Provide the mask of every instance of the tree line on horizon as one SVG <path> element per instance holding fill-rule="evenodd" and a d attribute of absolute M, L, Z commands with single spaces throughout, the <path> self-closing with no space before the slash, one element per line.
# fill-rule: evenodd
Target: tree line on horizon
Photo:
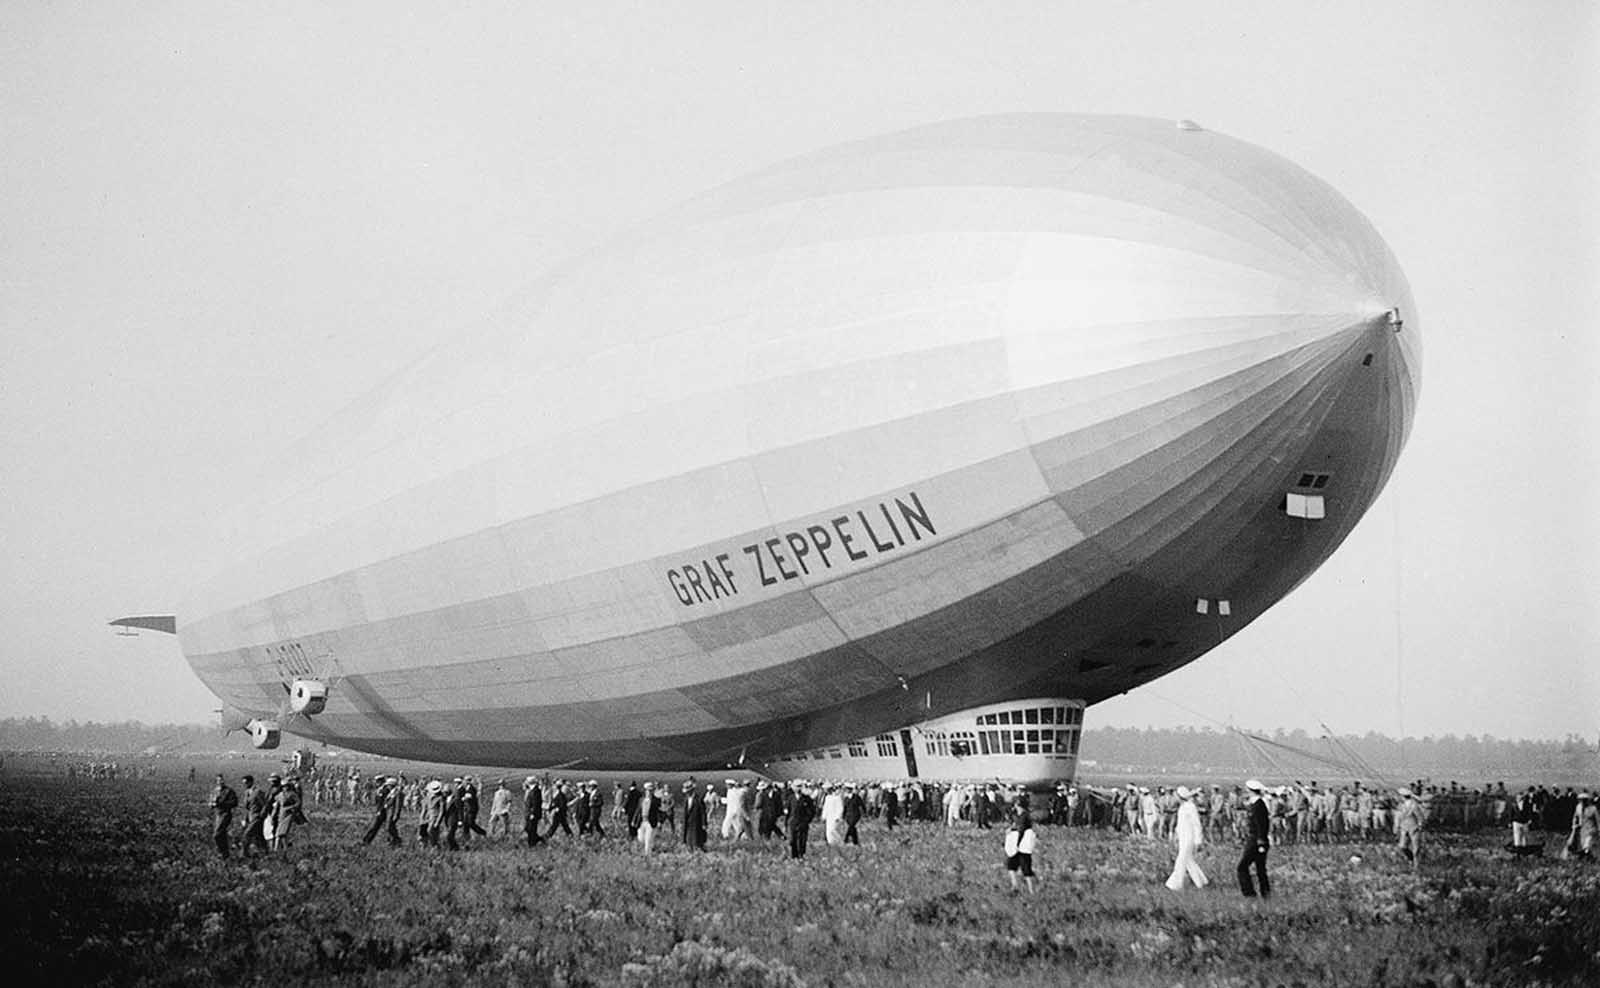
<path fill-rule="evenodd" d="M 1393 738 L 1376 732 L 1330 738 L 1310 735 L 1303 730 L 1241 731 L 1206 728 L 1133 728 L 1099 727 L 1085 730 L 1080 749 L 1079 776 L 1115 773 L 1217 774 L 1226 772 L 1266 776 L 1287 776 L 1340 783 L 1361 778 L 1525 779 L 1540 774 L 1582 779 L 1600 773 L 1600 756 L 1595 745 L 1573 734 L 1561 739 L 1500 739 L 1489 735 Z M 217 726 L 201 724 L 148 724 L 137 721 L 106 723 L 70 720 L 58 723 L 47 717 L 0 719 L 0 750 L 135 754 L 165 756 L 251 750 L 244 734 L 223 735 Z M 286 736 L 285 747 L 294 748 L 298 740 Z"/>
<path fill-rule="evenodd" d="M 1214 774 L 1218 772 L 1324 781 L 1335 785 L 1364 780 L 1431 778 L 1437 780 L 1504 780 L 1510 783 L 1535 777 L 1588 778 L 1600 774 L 1600 747 L 1573 733 L 1561 739 L 1505 739 L 1484 735 L 1394 738 L 1374 731 L 1362 735 L 1314 736 L 1303 730 L 1219 730 L 1211 728 L 1097 728 L 1085 731 L 1080 750 L 1079 776 L 1101 773 L 1137 773 L 1158 767 L 1168 773 Z"/>

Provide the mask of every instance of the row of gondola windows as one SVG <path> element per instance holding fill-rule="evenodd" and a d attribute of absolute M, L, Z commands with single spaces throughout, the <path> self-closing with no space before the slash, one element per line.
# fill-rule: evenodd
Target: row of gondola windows
<path fill-rule="evenodd" d="M 1081 725 L 1083 713 L 1082 707 L 1057 707 L 1029 708 L 988 714 L 979 716 L 976 722 L 981 726 L 998 726 L 1052 724 Z"/>
<path fill-rule="evenodd" d="M 1079 732 L 1058 730 L 1015 730 L 1005 731 L 985 730 L 978 732 L 979 753 L 986 755 L 1014 754 L 1019 755 L 1048 755 L 1056 757 L 1070 757 L 1076 754 Z"/>

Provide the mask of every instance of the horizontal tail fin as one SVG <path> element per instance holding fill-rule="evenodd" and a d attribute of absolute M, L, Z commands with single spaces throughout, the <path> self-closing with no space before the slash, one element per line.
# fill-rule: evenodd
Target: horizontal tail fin
<path fill-rule="evenodd" d="M 170 634 L 176 634 L 176 618 L 172 615 L 148 615 L 124 617 L 108 622 L 112 627 L 151 630 Z"/>

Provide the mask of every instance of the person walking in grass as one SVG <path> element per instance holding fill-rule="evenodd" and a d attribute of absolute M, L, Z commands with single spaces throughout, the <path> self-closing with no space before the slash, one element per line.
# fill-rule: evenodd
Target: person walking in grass
<path fill-rule="evenodd" d="M 855 783 L 846 783 L 844 801 L 844 820 L 846 827 L 844 841 L 849 844 L 860 845 L 858 825 L 865 813 L 865 805 Z"/>
<path fill-rule="evenodd" d="M 1017 805 L 1012 814 L 1012 821 L 1006 832 L 1005 841 L 1005 864 L 1013 893 L 1019 890 L 1019 881 L 1025 885 L 1030 895 L 1036 891 L 1033 857 L 1037 847 L 1037 833 L 1026 808 Z"/>
<path fill-rule="evenodd" d="M 685 802 L 683 832 L 683 844 L 691 850 L 703 851 L 706 845 L 708 821 L 708 809 L 703 792 L 697 786 L 692 778 L 683 785 Z"/>
<path fill-rule="evenodd" d="M 1245 826 L 1244 837 L 1244 852 L 1237 866 L 1237 876 L 1242 894 L 1246 897 L 1254 897 L 1258 894 L 1256 884 L 1259 883 L 1259 894 L 1263 899 L 1271 896 L 1271 887 L 1266 868 L 1268 850 L 1271 839 L 1271 818 L 1264 798 L 1265 788 L 1261 782 L 1253 779 L 1246 782 L 1246 789 L 1251 793 L 1251 799 L 1244 811 Z M 1253 867 L 1257 883 L 1252 882 L 1251 871 Z"/>
<path fill-rule="evenodd" d="M 634 831 L 641 846 L 643 855 L 649 856 L 652 852 L 655 833 L 663 821 L 662 798 L 665 792 L 665 786 L 659 787 L 651 781 L 645 785 L 634 809 L 634 815 L 629 824 Z"/>
<path fill-rule="evenodd" d="M 238 794 L 226 783 L 223 774 L 217 774 L 216 785 L 211 797 L 210 804 L 213 820 L 212 834 L 214 843 L 220 856 L 224 859 L 230 858 L 230 834 L 233 812 L 239 803 Z"/>
<path fill-rule="evenodd" d="M 1166 882 L 1166 887 L 1174 891 L 1182 890 L 1186 880 L 1192 881 L 1196 888 L 1203 888 L 1208 884 L 1208 880 L 1195 858 L 1199 848 L 1204 843 L 1204 829 L 1193 794 L 1187 787 L 1178 786 L 1175 793 L 1178 803 L 1175 819 L 1173 837 L 1177 845 L 1177 854 L 1172 873 Z"/>
<path fill-rule="evenodd" d="M 373 799 L 375 811 L 373 820 L 362 838 L 363 845 L 370 845 L 381 831 L 387 830 L 388 841 L 391 846 L 398 846 L 401 842 L 397 828 L 398 817 L 400 812 L 397 780 L 392 777 L 381 778 L 378 790 Z"/>
<path fill-rule="evenodd" d="M 264 822 L 270 801 L 267 793 L 255 784 L 254 777 L 247 774 L 244 778 L 245 790 L 243 800 L 244 828 L 241 843 L 241 852 L 245 858 L 267 853 L 268 845 L 263 832 Z"/>
<path fill-rule="evenodd" d="M 528 847 L 533 847 L 544 841 L 539 832 L 543 815 L 543 789 L 538 779 L 534 776 L 527 776 L 524 782 L 524 828 L 525 840 Z"/>
<path fill-rule="evenodd" d="M 273 848 L 280 851 L 287 850 L 291 845 L 291 837 L 296 826 L 305 820 L 301 808 L 301 798 L 298 782 L 291 778 L 285 781 L 275 797 L 273 837 Z"/>
<path fill-rule="evenodd" d="M 1563 857 L 1592 858 L 1597 837 L 1600 836 L 1600 810 L 1597 809 L 1594 793 L 1586 791 L 1578 795 L 1572 818 L 1570 833 Z"/>
<path fill-rule="evenodd" d="M 804 781 L 795 783 L 795 799 L 788 815 L 788 831 L 791 859 L 799 859 L 805 856 L 808 843 L 810 826 L 817 813 L 816 803 L 810 785 Z"/>
<path fill-rule="evenodd" d="M 547 839 L 552 838 L 558 828 L 569 837 L 574 836 L 569 821 L 571 797 L 568 791 L 568 783 L 564 780 L 556 783 L 549 802 L 551 824 L 545 835 Z"/>
<path fill-rule="evenodd" d="M 837 783 L 828 783 L 825 788 L 825 794 L 822 806 L 821 815 L 824 827 L 824 835 L 827 845 L 842 845 L 844 838 L 844 799 Z"/>
<path fill-rule="evenodd" d="M 509 834 L 512 796 L 505 779 L 501 777 L 491 797 L 491 803 L 489 815 L 488 836 L 492 838 L 506 838 Z"/>

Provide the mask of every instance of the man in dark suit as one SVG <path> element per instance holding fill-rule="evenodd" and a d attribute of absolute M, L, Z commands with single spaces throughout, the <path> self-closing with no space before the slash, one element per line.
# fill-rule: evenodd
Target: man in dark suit
<path fill-rule="evenodd" d="M 552 838 L 558 828 L 568 836 L 572 837 L 572 832 L 569 821 L 569 809 L 571 798 L 568 792 L 568 783 L 564 780 L 557 783 L 549 801 L 550 817 L 551 823 L 545 835 L 546 839 Z"/>
<path fill-rule="evenodd" d="M 854 782 L 846 784 L 846 788 L 844 800 L 844 821 L 847 828 L 844 841 L 851 844 L 860 845 L 858 830 L 858 825 L 865 812 L 864 801 Z"/>
<path fill-rule="evenodd" d="M 1251 801 L 1246 809 L 1247 824 L 1245 830 L 1244 852 L 1237 867 L 1237 872 L 1241 891 L 1246 898 L 1258 895 L 1252 880 L 1250 871 L 1253 865 L 1259 885 L 1259 893 L 1262 898 L 1270 897 L 1271 890 L 1266 868 L 1266 862 L 1270 837 L 1270 817 L 1264 798 L 1264 785 L 1253 778 L 1245 784 L 1251 795 Z"/>
<path fill-rule="evenodd" d="M 806 856 L 810 825 L 816 814 L 816 803 L 808 783 L 803 780 L 795 784 L 795 796 L 793 806 L 788 817 L 788 830 L 791 858 L 797 859 Z"/>
<path fill-rule="evenodd" d="M 684 784 L 683 790 L 685 797 L 684 844 L 692 850 L 704 851 L 707 839 L 708 811 L 703 791 L 699 789 L 692 779 Z"/>
<path fill-rule="evenodd" d="M 528 776 L 524 784 L 525 816 L 525 833 L 527 845 L 533 847 L 544 841 L 539 832 L 543 814 L 543 791 L 539 781 L 533 776 Z"/>

